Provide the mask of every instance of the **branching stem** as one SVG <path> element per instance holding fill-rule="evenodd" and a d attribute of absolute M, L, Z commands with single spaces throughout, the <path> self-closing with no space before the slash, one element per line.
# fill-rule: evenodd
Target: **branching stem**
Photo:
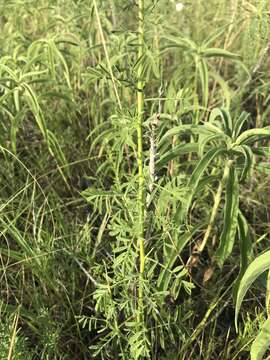
<path fill-rule="evenodd" d="M 144 92 L 143 69 L 142 61 L 144 42 L 144 0 L 139 0 L 139 10 L 138 17 L 139 15 L 138 34 L 138 46 L 139 44 L 138 55 L 139 63 L 137 73 L 138 80 L 137 85 L 137 153 L 138 175 L 138 179 L 139 183 L 138 188 L 138 199 L 139 221 L 139 228 L 138 241 L 140 264 L 140 276 L 138 296 L 138 316 L 140 320 L 143 315 L 143 285 L 145 262 L 145 243 L 144 239 L 145 203 L 145 182 L 143 170 L 143 132 L 142 125 L 143 121 L 144 103 L 144 97 L 143 90 Z"/>

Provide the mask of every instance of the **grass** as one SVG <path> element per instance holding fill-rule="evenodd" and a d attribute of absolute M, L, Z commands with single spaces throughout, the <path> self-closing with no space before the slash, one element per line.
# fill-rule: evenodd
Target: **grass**
<path fill-rule="evenodd" d="M 269 245 L 269 98 L 268 94 L 269 4 L 263 0 L 201 1 L 183 2 L 183 6 L 172 0 L 105 1 L 25 1 L 0 1 L 0 118 L 0 184 L 0 269 L 0 359 L 54 360 L 59 359 L 223 359 L 267 359 L 269 315 L 268 257 Z"/>

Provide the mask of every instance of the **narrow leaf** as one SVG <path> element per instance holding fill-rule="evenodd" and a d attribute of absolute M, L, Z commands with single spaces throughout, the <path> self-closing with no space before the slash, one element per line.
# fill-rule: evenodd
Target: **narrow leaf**
<path fill-rule="evenodd" d="M 244 111 L 245 112 L 242 112 L 235 122 L 233 126 L 233 136 L 235 140 L 239 135 L 241 132 L 242 128 L 246 121 L 250 118 L 250 114 Z"/>
<path fill-rule="evenodd" d="M 245 273 L 240 283 L 239 288 L 237 295 L 236 305 L 235 316 L 235 323 L 237 329 L 237 320 L 239 312 L 243 299 L 246 294 L 246 293 L 254 281 L 265 271 L 270 268 L 270 250 L 269 250 L 259 256 L 250 264 Z"/>
<path fill-rule="evenodd" d="M 241 59 L 241 56 L 237 54 L 232 53 L 226 50 L 218 48 L 209 48 L 203 51 L 203 56 L 206 57 L 222 57 L 233 60 L 237 60 Z"/>
<path fill-rule="evenodd" d="M 259 333 L 252 344 L 250 353 L 251 355 L 251 360 L 262 360 L 264 355 L 265 355 L 266 351 L 270 346 L 270 318 L 268 318 L 263 324 L 261 329 Z"/>
<path fill-rule="evenodd" d="M 209 77 L 208 70 L 206 62 L 202 59 L 199 60 L 198 66 L 201 82 L 203 98 L 203 106 L 207 107 L 208 103 L 209 91 Z"/>
<path fill-rule="evenodd" d="M 233 289 L 233 293 L 234 299 L 236 299 L 237 293 L 241 279 L 248 266 L 248 262 L 250 258 L 252 249 L 252 245 L 250 233 L 248 223 L 246 219 L 239 209 L 238 220 L 238 228 L 237 230 L 239 243 L 240 255 L 240 270 L 234 285 Z"/>
<path fill-rule="evenodd" d="M 232 250 L 234 244 L 237 227 L 238 212 L 239 206 L 239 187 L 237 174 L 236 170 L 232 167 L 229 171 L 229 176 L 227 181 L 225 199 L 224 220 L 224 224 L 219 247 L 216 253 L 217 261 L 219 266 L 222 267 L 224 262 L 230 254 Z"/>
<path fill-rule="evenodd" d="M 232 134 L 232 120 L 230 115 L 227 109 L 221 108 L 214 108 L 211 112 L 209 119 L 209 122 L 212 123 L 219 117 L 221 118 L 223 122 L 223 126 L 227 135 L 231 136 Z"/>
<path fill-rule="evenodd" d="M 181 155 L 182 155 L 193 152 L 197 152 L 198 150 L 198 144 L 194 143 L 189 143 L 191 144 L 182 144 L 178 145 L 174 148 L 168 151 L 164 154 L 161 157 L 157 162 L 156 165 L 157 170 L 159 170 L 160 169 L 170 161 Z"/>
<path fill-rule="evenodd" d="M 186 125 L 181 125 L 173 128 L 167 131 L 164 135 L 160 141 L 160 145 L 163 144 L 164 140 L 165 140 L 169 137 L 182 134 L 211 134 L 211 131 L 213 134 L 213 129 L 209 129 L 204 125 L 198 125 L 188 124 Z"/>
<path fill-rule="evenodd" d="M 182 224 L 183 221 L 188 211 L 193 197 L 200 180 L 204 172 L 212 161 L 213 161 L 213 159 L 225 151 L 224 150 L 223 148 L 213 148 L 208 151 L 201 159 L 198 163 L 191 176 L 187 185 L 187 197 L 186 202 L 181 205 L 183 206 L 178 208 L 175 215 L 176 223 L 181 224 Z"/>
<path fill-rule="evenodd" d="M 270 137 L 270 126 L 268 126 L 263 128 L 253 129 L 247 130 L 244 132 L 237 138 L 236 143 L 236 144 L 240 144 L 250 142 L 248 143 L 252 142 L 252 143 L 258 140 L 261 140 L 267 137 Z"/>

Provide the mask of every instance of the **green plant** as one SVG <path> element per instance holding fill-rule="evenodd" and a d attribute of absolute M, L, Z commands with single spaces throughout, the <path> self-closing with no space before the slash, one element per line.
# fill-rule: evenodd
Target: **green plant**
<path fill-rule="evenodd" d="M 0 355 L 0 359 L 14 359 L 16 360 L 31 359 L 33 355 L 32 351 L 29 351 L 29 340 L 21 334 L 21 330 L 18 325 L 19 315 L 19 308 L 18 311 L 14 314 L 13 319 L 10 315 L 10 322 L 8 323 L 4 321 L 1 322 L 0 331 L 1 344 Z M 1 314 L 3 317 L 4 313 L 2 308 L 4 304 L 1 304 Z"/>
<path fill-rule="evenodd" d="M 257 278 L 264 272 L 268 270 L 269 272 L 270 264 L 269 256 L 270 254 L 270 250 L 265 252 L 257 257 L 250 263 L 245 272 L 240 282 L 239 287 L 237 294 L 235 316 L 235 324 L 237 329 L 237 321 L 239 314 L 240 308 L 244 298 L 248 290 Z M 266 301 L 267 319 L 261 324 L 259 333 L 257 335 L 252 344 L 250 352 L 252 360 L 262 360 L 266 352 L 269 347 L 270 338 L 269 331 L 270 327 L 269 312 L 269 274 L 268 276 L 267 282 Z"/>
<path fill-rule="evenodd" d="M 194 73 L 194 96 L 197 97 L 198 91 L 197 87 L 198 79 L 200 80 L 201 89 L 201 93 L 203 97 L 202 102 L 202 106 L 206 109 L 208 105 L 209 95 L 209 66 L 207 63 L 208 59 L 215 58 L 223 58 L 235 61 L 238 61 L 239 64 L 243 66 L 240 61 L 241 57 L 237 54 L 235 54 L 225 49 L 215 47 L 211 47 L 215 40 L 219 37 L 225 32 L 226 28 L 227 27 L 220 29 L 203 40 L 201 44 L 198 44 L 194 41 L 189 38 L 177 35 L 166 36 L 165 39 L 171 42 L 171 45 L 170 43 L 166 45 L 166 50 L 172 48 L 183 48 L 186 55 L 192 59 L 195 68 Z M 211 75 L 219 80 L 215 73 L 212 71 Z"/>
<path fill-rule="evenodd" d="M 266 317 L 261 295 L 263 282 L 258 278 L 253 295 L 241 310 L 242 319 L 237 334 L 232 323 L 234 311 L 232 296 L 238 288 L 253 252 L 262 252 L 269 247 L 269 126 L 268 65 L 269 3 L 265 0 L 234 0 L 184 1 L 180 4 L 173 0 L 113 0 L 105 1 L 43 0 L 37 1 L 0 0 L 0 151 L 0 235 L 1 357 L 53 360 L 60 359 L 205 359 L 236 360 L 248 358 L 249 346 Z"/>

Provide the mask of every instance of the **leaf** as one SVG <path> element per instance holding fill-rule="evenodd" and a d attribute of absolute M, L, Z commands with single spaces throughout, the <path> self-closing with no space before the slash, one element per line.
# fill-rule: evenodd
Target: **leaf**
<path fill-rule="evenodd" d="M 101 222 L 96 239 L 93 250 L 91 255 L 92 259 L 94 259 L 96 255 L 97 250 L 102 240 L 102 238 L 110 217 L 110 212 L 108 211 L 107 210 Z"/>
<path fill-rule="evenodd" d="M 237 227 L 237 223 L 239 207 L 239 187 L 237 173 L 235 169 L 232 166 L 229 170 L 229 174 L 226 186 L 225 201 L 224 217 L 224 221 L 223 230 L 221 235 L 219 247 L 216 253 L 217 261 L 219 266 L 222 267 L 224 262 L 230 254 L 232 250 L 234 244 Z"/>
<path fill-rule="evenodd" d="M 160 145 L 164 143 L 164 139 L 165 140 L 169 137 L 182 134 L 211 134 L 212 131 L 212 134 L 214 130 L 213 129 L 209 129 L 204 125 L 198 125 L 189 124 L 185 125 L 181 125 L 173 128 L 167 131 L 164 135 L 160 141 Z"/>
<path fill-rule="evenodd" d="M 222 135 L 227 136 L 221 128 L 208 121 L 204 123 L 204 126 L 207 130 L 212 132 L 213 133 L 220 134 L 224 134 Z"/>
<path fill-rule="evenodd" d="M 12 79 L 15 83 L 19 83 L 19 79 L 16 74 L 12 69 L 7 66 L 3 64 L 0 64 L 0 70 L 2 69 L 7 73 L 9 74 Z"/>
<path fill-rule="evenodd" d="M 233 295 L 234 299 L 236 299 L 239 286 L 242 277 L 248 265 L 248 261 L 250 257 L 252 248 L 252 244 L 250 234 L 248 223 L 246 219 L 243 215 L 239 209 L 238 220 L 238 235 L 240 254 L 240 270 L 234 285 L 233 290 Z"/>
<path fill-rule="evenodd" d="M 235 143 L 237 144 L 248 143 L 253 143 L 256 141 L 261 140 L 267 137 L 270 137 L 270 126 L 267 126 L 267 127 L 255 129 L 247 130 L 244 132 L 237 138 Z"/>
<path fill-rule="evenodd" d="M 42 134 L 48 144 L 48 136 L 46 123 L 38 101 L 37 95 L 36 94 L 30 85 L 26 83 L 22 83 L 21 86 L 25 91 L 26 100 L 31 111 L 42 133 Z"/>
<path fill-rule="evenodd" d="M 240 115 L 237 119 L 234 125 L 233 126 L 233 138 L 236 139 L 239 135 L 241 132 L 242 128 L 246 121 L 250 118 L 250 114 L 244 111 Z"/>
<path fill-rule="evenodd" d="M 200 138 L 202 138 L 202 140 L 199 139 L 199 146 L 198 150 L 199 156 L 203 156 L 205 148 L 208 142 L 209 142 L 220 139 L 222 140 L 223 139 L 224 141 L 224 137 L 226 139 L 223 133 L 219 133 L 221 134 L 212 134 L 208 136 L 204 136 Z"/>
<path fill-rule="evenodd" d="M 234 148 L 233 149 L 243 154 L 245 160 L 245 164 L 241 174 L 241 181 L 244 181 L 248 175 L 251 171 L 253 166 L 253 162 L 254 158 L 252 150 L 249 146 L 245 145 L 241 145 Z"/>
<path fill-rule="evenodd" d="M 230 114 L 227 109 L 221 108 L 214 108 L 211 112 L 209 119 L 209 122 L 212 123 L 214 122 L 216 118 L 220 117 L 223 121 L 223 125 L 225 130 L 225 133 L 229 136 L 233 135 L 232 134 L 232 120 Z"/>
<path fill-rule="evenodd" d="M 91 188 L 89 188 L 80 193 L 87 201 L 91 201 L 93 198 L 100 197 L 107 197 L 122 196 L 123 194 L 113 191 L 107 191 L 99 189 Z"/>
<path fill-rule="evenodd" d="M 240 283 L 239 288 L 237 295 L 236 305 L 235 316 L 235 324 L 237 330 L 237 321 L 239 312 L 243 299 L 253 282 L 265 271 L 270 268 L 270 250 L 269 250 L 264 253 L 258 256 L 248 267 Z"/>
<path fill-rule="evenodd" d="M 210 57 L 222 57 L 233 60 L 240 60 L 241 58 L 241 56 L 237 54 L 232 53 L 226 50 L 217 48 L 210 48 L 203 50 L 202 56 L 207 58 Z"/>
<path fill-rule="evenodd" d="M 165 253 L 163 265 L 167 268 L 171 269 L 178 256 L 180 255 L 183 249 L 187 243 L 198 229 L 197 227 L 192 230 L 193 231 L 188 231 L 183 234 L 178 234 L 177 240 L 172 242 L 174 243 L 169 245 L 171 246 L 169 246 L 165 244 L 166 250 L 165 248 Z"/>
<path fill-rule="evenodd" d="M 270 301 L 270 270 L 268 270 L 267 280 L 266 289 L 266 301 L 265 301 L 267 313 L 267 314 L 269 318 L 269 313 L 270 307 L 269 309 Z"/>
<path fill-rule="evenodd" d="M 48 129 L 47 132 L 48 143 L 48 147 L 50 152 L 56 159 L 60 164 L 61 165 L 61 169 L 60 167 L 59 170 L 64 180 L 66 181 L 64 173 L 65 171 L 67 175 L 70 176 L 70 171 L 67 160 L 64 153 L 61 148 L 56 136 Z"/>
<path fill-rule="evenodd" d="M 3 217 L 0 217 L 0 224 L 2 225 L 1 234 L 4 235 L 6 234 L 4 233 L 8 233 L 10 237 L 19 247 L 23 254 L 29 257 L 35 258 L 37 254 L 35 252 L 30 245 L 30 244 L 25 234 L 20 231 L 16 225 L 16 218 L 11 221 L 8 217 L 4 215 Z M 36 258 L 37 263 L 39 263 L 40 259 Z M 16 251 L 13 253 L 16 254 Z M 10 256 L 10 254 L 7 255 Z"/>
<path fill-rule="evenodd" d="M 223 91 L 222 96 L 223 97 L 224 97 L 226 101 L 225 103 L 227 108 L 229 108 L 231 103 L 231 91 L 229 86 L 222 76 L 221 76 L 217 73 L 215 71 L 211 71 L 210 74 L 211 77 L 219 84 L 222 91 Z"/>
<path fill-rule="evenodd" d="M 266 351 L 270 346 L 270 318 L 268 318 L 263 324 L 259 333 L 255 339 L 252 344 L 250 353 L 251 355 L 251 360 L 262 360 L 264 355 Z"/>
<path fill-rule="evenodd" d="M 179 36 L 179 37 L 169 35 L 165 35 L 167 36 L 164 36 L 164 39 L 168 40 L 176 44 L 181 47 L 183 47 L 187 49 L 190 49 L 196 52 L 198 47 L 196 43 L 188 38 L 182 37 Z"/>
<path fill-rule="evenodd" d="M 206 37 L 206 39 L 204 40 L 202 44 L 204 47 L 208 47 L 208 45 L 212 43 L 220 36 L 221 36 L 228 27 L 227 23 L 226 25 L 225 25 L 218 29 L 213 33 Z"/>
<path fill-rule="evenodd" d="M 182 224 L 185 218 L 190 206 L 193 197 L 200 180 L 204 172 L 214 158 L 221 154 L 225 151 L 225 150 L 226 149 L 218 147 L 220 148 L 214 148 L 209 150 L 201 159 L 198 163 L 191 176 L 187 185 L 187 198 L 185 204 L 182 204 L 182 207 L 179 207 L 175 215 L 176 223 L 178 224 Z"/>
<path fill-rule="evenodd" d="M 270 155 L 270 147 L 257 147 L 253 150 L 254 154 L 256 154 L 257 155 L 269 157 Z"/>
<path fill-rule="evenodd" d="M 198 144 L 194 143 L 190 143 L 188 144 L 182 144 L 178 145 L 165 153 L 161 157 L 157 162 L 156 165 L 157 170 L 161 169 L 162 167 L 175 158 L 185 154 L 198 151 Z"/>
<path fill-rule="evenodd" d="M 31 71 L 21 75 L 20 77 L 20 81 L 22 81 L 28 78 L 37 78 L 38 75 L 48 74 L 48 70 L 42 70 L 40 71 Z M 30 82 L 31 79 L 29 79 Z"/>
<path fill-rule="evenodd" d="M 149 60 L 153 74 L 157 79 L 160 77 L 160 73 L 158 61 L 158 57 L 155 57 L 153 53 L 147 49 L 145 53 L 145 57 Z"/>
<path fill-rule="evenodd" d="M 197 227 L 190 231 L 186 232 L 183 234 L 179 234 L 179 231 L 172 245 L 168 246 L 168 244 L 164 244 L 164 250 L 163 269 L 160 273 L 157 282 L 157 286 L 165 292 L 168 288 L 172 275 L 172 268 L 176 260 L 180 255 L 183 249 L 190 240 L 194 234 L 198 229 Z"/>
<path fill-rule="evenodd" d="M 203 102 L 203 107 L 204 105 L 207 109 L 208 102 L 209 90 L 209 77 L 208 70 L 206 62 L 202 59 L 200 59 L 199 63 L 198 61 L 198 66 L 201 82 L 202 86 Z"/>

